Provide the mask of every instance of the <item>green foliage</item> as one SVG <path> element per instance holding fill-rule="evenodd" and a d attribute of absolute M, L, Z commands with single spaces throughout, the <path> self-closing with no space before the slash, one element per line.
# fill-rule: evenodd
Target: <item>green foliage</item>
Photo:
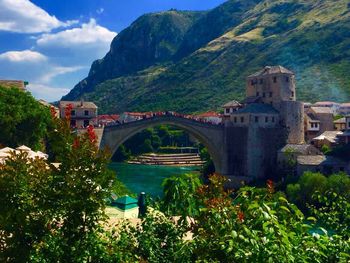
<path fill-rule="evenodd" d="M 322 153 L 327 155 L 328 154 L 331 152 L 331 148 L 330 147 L 326 145 L 322 145 L 321 149 Z"/>
<path fill-rule="evenodd" d="M 6 88 L 0 87 L 0 127 L 1 131 L 0 136 L 0 145 L 12 147 L 16 147 L 21 145 L 25 145 L 36 150 L 44 148 L 43 141 L 46 135 L 48 127 L 50 127 L 51 122 L 50 113 L 50 109 L 47 107 L 42 105 L 31 96 L 29 92 L 25 92 L 15 88 Z"/>
<path fill-rule="evenodd" d="M 303 211 L 307 211 L 307 206 L 314 205 L 318 202 L 315 198 L 315 193 L 319 193 L 322 195 L 330 192 L 340 196 L 350 202 L 350 179 L 348 175 L 344 174 L 335 174 L 327 177 L 319 173 L 305 172 L 299 179 L 295 184 L 291 184 L 287 185 L 286 192 L 290 200 L 298 205 Z"/>
<path fill-rule="evenodd" d="M 162 206 L 163 205 L 162 210 L 171 215 L 192 216 L 198 213 L 198 203 L 195 197 L 196 191 L 201 184 L 199 177 L 195 174 L 184 174 L 176 176 L 170 177 L 165 179 L 163 183 L 163 190 L 164 194 Z"/>
<path fill-rule="evenodd" d="M 320 224 L 327 229 L 334 231 L 340 236 L 350 238 L 350 206 L 349 199 L 331 190 L 324 193 L 316 192 L 313 195 L 313 204 L 309 205 L 310 213 L 318 219 L 319 224 Z M 349 195 L 349 191 L 345 194 Z"/>
<path fill-rule="evenodd" d="M 54 181 L 53 175 L 48 168 L 46 162 L 40 159 L 28 159 L 27 153 L 21 153 L 17 155 L 13 154 L 4 164 L 0 164 L 0 204 L 0 262 L 26 262 L 34 245 L 42 240 L 45 235 L 49 234 L 49 227 L 57 206 L 54 203 L 52 192 Z"/>
<path fill-rule="evenodd" d="M 105 199 L 109 196 L 111 183 L 115 176 L 108 168 L 108 155 L 98 150 L 96 146 L 96 136 L 90 128 L 86 134 L 78 137 L 70 133 L 69 120 L 55 120 L 54 125 L 54 132 L 48 136 L 60 135 L 60 140 L 54 139 L 48 139 L 53 144 L 51 149 L 61 149 L 57 154 L 57 158 L 61 163 L 58 169 L 41 159 L 31 160 L 24 154 L 13 156 L 0 166 L 0 188 L 5 195 L 1 195 L 1 215 L 0 219 L 1 247 L 1 261 L 29 262 L 29 257 L 38 262 L 71 262 L 73 258 L 77 262 L 86 262 L 94 245 L 94 235 L 99 226 L 99 221 L 104 220 Z"/>
<path fill-rule="evenodd" d="M 195 218 L 194 235 L 191 244 L 194 259 L 200 262 L 342 262 L 348 260 L 350 256 L 349 240 L 344 236 L 330 236 L 325 232 L 321 235 L 311 233 L 312 224 L 305 224 L 304 214 L 293 204 L 286 199 L 283 194 L 274 192 L 273 182 L 268 182 L 266 190 L 249 187 L 242 188 L 231 198 L 231 193 L 224 190 L 225 178 L 215 175 L 210 178 L 211 185 L 202 187 L 198 192 L 200 197 L 203 201 L 204 206 L 200 211 L 199 216 Z"/>

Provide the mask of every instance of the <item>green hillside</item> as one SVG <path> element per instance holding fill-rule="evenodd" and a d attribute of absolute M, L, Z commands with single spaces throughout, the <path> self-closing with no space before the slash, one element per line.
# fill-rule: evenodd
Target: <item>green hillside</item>
<path fill-rule="evenodd" d="M 336 1 L 324 0 L 288 0 L 284 1 L 264 0 L 232 0 L 206 13 L 179 12 L 174 11 L 148 15 L 141 17 L 114 39 L 111 50 L 104 59 L 94 63 L 88 78 L 76 86 L 64 99 L 76 99 L 82 96 L 87 100 L 94 100 L 100 108 L 100 112 L 111 112 L 155 110 L 174 110 L 182 112 L 190 112 L 217 109 L 225 102 L 232 99 L 240 99 L 244 98 L 245 77 L 264 66 L 280 64 L 294 71 L 297 75 L 298 99 L 307 101 L 326 100 L 350 101 L 350 34 L 350 1 L 340 0 Z M 159 37 L 155 46 L 159 47 L 166 35 L 166 51 L 159 57 L 155 56 L 155 50 L 144 44 L 134 47 L 125 44 L 127 40 L 136 42 L 144 37 L 134 28 L 147 28 Z M 116 70 L 121 65 L 113 63 L 132 50 L 141 54 L 151 54 L 145 59 L 141 56 L 138 62 L 130 61 L 120 69 Z M 159 16 L 161 21 L 170 16 L 166 32 L 159 30 L 159 23 L 154 21 L 153 16 Z M 117 51 L 113 49 L 114 45 L 120 47 Z M 124 31 L 129 32 L 121 37 Z"/>

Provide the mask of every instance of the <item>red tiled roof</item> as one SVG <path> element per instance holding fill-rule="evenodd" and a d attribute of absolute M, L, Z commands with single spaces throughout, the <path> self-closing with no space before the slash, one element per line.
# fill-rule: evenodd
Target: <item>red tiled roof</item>
<path fill-rule="evenodd" d="M 120 115 L 114 114 L 110 114 L 112 115 L 99 115 L 97 116 L 98 120 L 111 120 L 115 121 L 118 120 Z"/>
<path fill-rule="evenodd" d="M 215 112 L 204 112 L 206 113 L 198 114 L 197 117 L 220 117 L 220 114 Z"/>

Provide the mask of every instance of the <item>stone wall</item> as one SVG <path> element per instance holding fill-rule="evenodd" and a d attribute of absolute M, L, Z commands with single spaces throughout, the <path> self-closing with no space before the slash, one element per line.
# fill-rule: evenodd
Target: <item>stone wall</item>
<path fill-rule="evenodd" d="M 302 102 L 294 101 L 283 101 L 281 103 L 280 112 L 282 124 L 287 128 L 288 132 L 288 136 L 287 143 L 290 144 L 300 144 L 304 143 L 304 108 Z"/>

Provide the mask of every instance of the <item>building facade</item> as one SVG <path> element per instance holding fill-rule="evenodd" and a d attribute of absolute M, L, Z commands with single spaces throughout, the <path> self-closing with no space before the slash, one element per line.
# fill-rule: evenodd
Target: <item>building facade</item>
<path fill-rule="evenodd" d="M 71 127 L 76 128 L 84 128 L 90 125 L 97 126 L 97 107 L 93 102 L 79 101 L 59 101 L 60 118 L 65 118 L 65 114 L 68 107 L 70 106 L 71 108 L 71 119 L 70 121 Z"/>

